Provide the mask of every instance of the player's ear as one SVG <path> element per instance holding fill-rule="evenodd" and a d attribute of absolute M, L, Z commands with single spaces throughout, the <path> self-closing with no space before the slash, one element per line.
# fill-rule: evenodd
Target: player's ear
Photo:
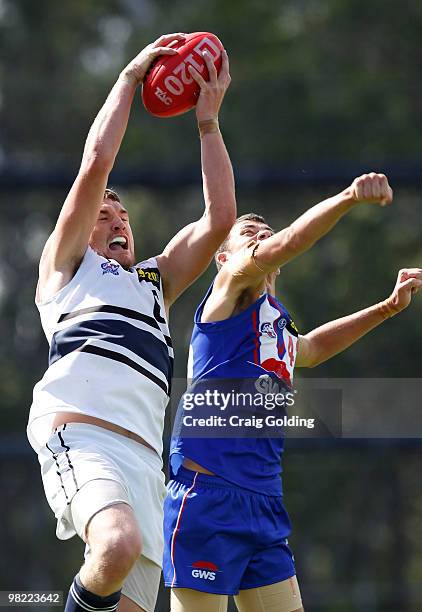
<path fill-rule="evenodd" d="M 228 261 L 228 253 L 224 251 L 220 251 L 222 252 L 217 253 L 216 257 L 216 261 L 219 266 L 221 266 Z"/>

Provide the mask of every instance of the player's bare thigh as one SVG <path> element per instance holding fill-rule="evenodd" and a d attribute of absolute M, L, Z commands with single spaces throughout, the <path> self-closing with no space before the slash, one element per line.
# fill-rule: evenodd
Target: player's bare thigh
<path fill-rule="evenodd" d="M 294 576 L 286 580 L 276 583 L 256 588 L 242 590 L 235 597 L 235 602 L 239 612 L 303 612 L 301 596 L 299 587 L 296 576 Z"/>
<path fill-rule="evenodd" d="M 202 592 L 196 590 L 184 588 L 171 589 L 171 612 L 226 612 L 228 604 L 228 596 Z"/>
<path fill-rule="evenodd" d="M 239 612 L 304 612 L 299 587 L 295 576 L 284 581 L 258 588 L 242 590 L 234 599 Z M 227 612 L 228 597 L 224 595 L 219 595 L 197 591 L 192 589 L 177 588 L 172 590 L 171 597 L 171 612 L 212 612 Z"/>

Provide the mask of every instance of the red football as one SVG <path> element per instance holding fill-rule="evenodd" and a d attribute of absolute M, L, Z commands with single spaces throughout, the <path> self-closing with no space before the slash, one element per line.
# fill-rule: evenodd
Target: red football
<path fill-rule="evenodd" d="M 205 49 L 211 54 L 218 73 L 221 67 L 223 46 L 221 42 L 214 34 L 206 32 L 187 33 L 185 40 L 173 45 L 178 54 L 158 57 L 147 75 L 143 85 L 142 98 L 145 108 L 153 115 L 160 117 L 170 117 L 184 113 L 194 107 L 197 101 L 200 90 L 199 86 L 192 77 L 188 69 L 188 65 L 194 66 L 206 81 L 210 76 L 202 53 Z"/>

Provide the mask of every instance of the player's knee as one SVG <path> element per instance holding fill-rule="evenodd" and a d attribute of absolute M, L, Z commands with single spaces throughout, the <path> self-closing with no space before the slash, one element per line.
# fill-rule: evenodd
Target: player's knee
<path fill-rule="evenodd" d="M 121 530 L 116 528 L 109 531 L 106 536 L 97 548 L 97 555 L 101 560 L 103 567 L 108 569 L 113 575 L 121 574 L 125 576 L 129 573 L 134 564 L 141 554 L 142 546 L 139 530 L 135 529 L 130 530 L 124 529 Z"/>
<path fill-rule="evenodd" d="M 132 510 L 129 506 L 122 504 L 111 508 L 107 509 L 94 517 L 88 527 L 88 542 L 94 557 L 105 572 L 115 575 L 121 574 L 125 577 L 141 554 L 142 548 L 141 535 Z"/>

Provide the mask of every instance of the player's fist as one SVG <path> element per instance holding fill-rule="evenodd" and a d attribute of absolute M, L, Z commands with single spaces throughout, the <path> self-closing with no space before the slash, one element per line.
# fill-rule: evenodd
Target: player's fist
<path fill-rule="evenodd" d="M 412 295 L 422 288 L 422 269 L 418 268 L 411 268 L 407 269 L 403 269 L 399 271 L 396 284 L 391 295 L 385 302 L 389 309 L 392 315 L 398 313 L 409 305 Z"/>
<path fill-rule="evenodd" d="M 387 177 L 383 174 L 373 173 L 364 174 L 354 180 L 351 186 L 351 194 L 354 201 L 362 203 L 375 203 L 384 206 L 392 203 L 393 196 L 393 191 L 389 185 Z"/>

